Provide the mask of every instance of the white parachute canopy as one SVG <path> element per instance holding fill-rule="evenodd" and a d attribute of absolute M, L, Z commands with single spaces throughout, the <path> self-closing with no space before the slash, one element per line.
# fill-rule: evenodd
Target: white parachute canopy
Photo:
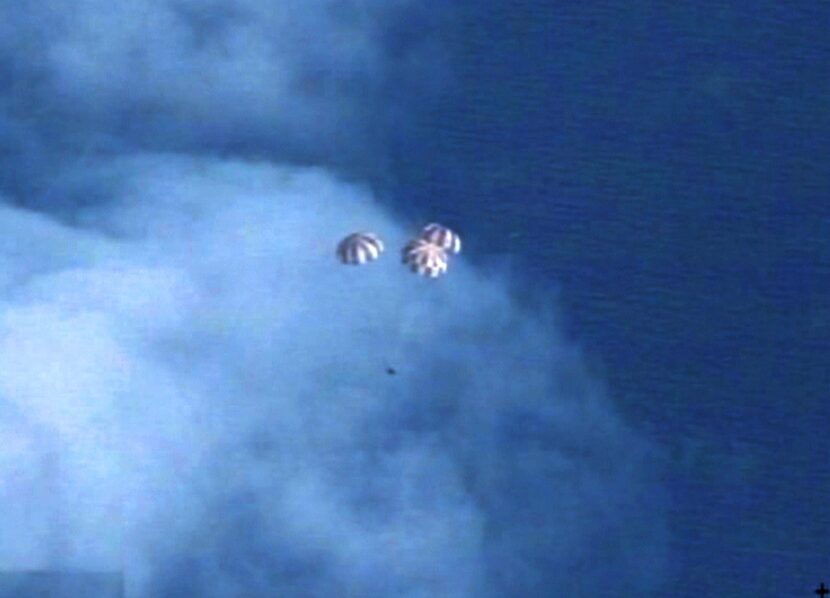
<path fill-rule="evenodd" d="M 414 272 L 421 275 L 433 278 L 435 278 L 447 272 L 448 260 L 447 255 L 443 248 L 438 245 L 422 239 L 414 239 L 405 246 L 402 251 L 402 262 L 408 266 Z"/>
<path fill-rule="evenodd" d="M 446 227 L 437 223 L 430 223 L 423 228 L 420 234 L 420 238 L 440 247 L 444 250 L 458 255 L 461 249 L 461 240 L 457 233 Z"/>
<path fill-rule="evenodd" d="M 360 265 L 377 259 L 384 250 L 384 245 L 378 236 L 370 232 L 357 232 L 348 235 L 340 241 L 337 247 L 336 254 L 341 263 L 352 265 Z"/>

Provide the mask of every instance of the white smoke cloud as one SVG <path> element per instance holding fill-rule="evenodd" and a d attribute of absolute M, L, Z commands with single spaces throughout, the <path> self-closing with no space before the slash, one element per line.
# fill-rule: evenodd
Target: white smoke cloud
<path fill-rule="evenodd" d="M 438 89 L 445 78 L 437 56 L 434 23 L 445 10 L 404 0 L 139 0 L 127 3 L 84 0 L 70 3 L 0 4 L 0 89 L 6 92 L 0 107 L 0 164 L 14 164 L 15 170 L 0 176 L 0 185 L 20 195 L 16 200 L 41 206 L 60 197 L 38 198 L 48 189 L 55 170 L 64 168 L 68 161 L 134 151 L 170 151 L 290 160 L 382 175 L 384 131 L 404 127 L 403 111 Z M 401 22 L 412 29 L 405 37 L 389 34 Z M 419 89 L 422 99 L 411 100 L 407 89 Z"/>
<path fill-rule="evenodd" d="M 348 587 L 357 595 L 502 595 L 512 585 L 531 595 L 545 587 L 578 588 L 591 581 L 555 581 L 577 563 L 601 557 L 638 587 L 647 581 L 627 569 L 633 551 L 643 551 L 641 532 L 660 535 L 659 526 L 628 520 L 644 517 L 642 450 L 580 369 L 578 357 L 549 326 L 513 306 L 502 279 L 492 280 L 457 259 L 449 276 L 437 282 L 410 275 L 394 254 L 363 268 L 342 268 L 332 256 L 332 241 L 354 229 L 373 227 L 395 248 L 408 234 L 363 189 L 338 182 L 322 171 L 163 155 L 127 158 L 99 167 L 119 194 L 111 203 L 79 212 L 80 227 L 63 228 L 39 216 L 7 208 L 0 219 L 11 248 L 33 246 L 33 238 L 53 239 L 5 291 L 0 350 L 0 397 L 14 420 L 2 460 L 5 496 L 31 497 L 29 511 L 1 522 L 0 538 L 24 538 L 2 544 L 1 561 L 20 567 L 124 568 L 133 595 L 174 595 L 189 588 L 195 595 L 306 595 Z M 384 372 L 390 362 L 400 372 L 394 378 Z M 45 474 L 59 471 L 59 486 Z"/>
<path fill-rule="evenodd" d="M 292 140 L 321 156 L 362 147 L 347 140 L 371 124 L 364 110 L 399 61 L 390 59 L 383 38 L 384 23 L 414 6 L 406 2 L 156 2 L 118 6 L 94 1 L 37 5 L 29 13 L 1 7 L 0 61 L 19 83 L 4 87 L 0 123 L 8 133 L 4 161 L 17 178 L 0 181 L 10 196 L 0 218 L 0 570 L 123 570 L 129 596 L 576 596 L 600 590 L 612 578 L 619 592 L 640 595 L 659 584 L 664 541 L 648 447 L 623 423 L 547 312 L 518 307 L 510 292 L 511 279 L 454 258 L 448 276 L 433 282 L 413 275 L 400 265 L 397 250 L 413 232 L 365 186 L 340 179 L 325 168 L 302 168 L 281 163 Z M 381 234 L 390 250 L 380 261 L 360 268 L 343 267 L 333 258 L 334 245 L 348 232 L 369 229 Z M 209 155 L 252 141 L 262 159 Z M 79 160 L 73 148 L 106 140 Z M 39 205 L 37 213 L 11 204 Z"/>

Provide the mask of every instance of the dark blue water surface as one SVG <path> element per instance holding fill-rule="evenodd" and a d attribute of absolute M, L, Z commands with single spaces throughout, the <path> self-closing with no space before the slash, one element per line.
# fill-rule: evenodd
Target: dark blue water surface
<path fill-rule="evenodd" d="M 667 453 L 664 484 L 670 496 L 671 568 L 664 592 L 679 596 L 810 596 L 820 580 L 830 578 L 830 148 L 830 2 L 628 1 L 499 1 L 459 4 L 447 33 L 453 80 L 437 102 L 420 112 L 416 126 L 390 141 L 395 179 L 390 194 L 461 228 L 481 261 L 510 258 L 526 283 L 557 285 L 569 331 L 601 365 L 611 393 L 630 421 Z"/>

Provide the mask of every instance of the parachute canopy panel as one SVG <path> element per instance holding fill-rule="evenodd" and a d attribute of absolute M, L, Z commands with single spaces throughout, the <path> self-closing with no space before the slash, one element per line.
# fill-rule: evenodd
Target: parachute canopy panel
<path fill-rule="evenodd" d="M 383 243 L 375 233 L 367 232 L 357 232 L 349 235 L 339 242 L 337 247 L 336 254 L 341 263 L 351 265 L 361 265 L 377 259 L 384 250 Z"/>
<path fill-rule="evenodd" d="M 448 260 L 447 255 L 443 248 L 435 244 L 423 239 L 416 239 L 409 242 L 402 250 L 402 262 L 408 266 L 412 271 L 420 275 L 435 278 L 447 272 Z"/>
<path fill-rule="evenodd" d="M 420 238 L 433 244 L 445 250 L 454 254 L 458 254 L 461 249 L 461 240 L 457 233 L 446 227 L 437 223 L 430 223 L 423 228 L 420 234 Z"/>

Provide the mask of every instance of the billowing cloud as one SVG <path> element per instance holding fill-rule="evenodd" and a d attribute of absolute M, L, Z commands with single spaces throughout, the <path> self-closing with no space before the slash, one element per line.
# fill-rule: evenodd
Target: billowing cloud
<path fill-rule="evenodd" d="M 20 194 L 41 192 L 53 169 L 69 158 L 95 160 L 99 155 L 139 150 L 231 154 L 308 163 L 323 163 L 377 174 L 384 129 L 402 127 L 401 110 L 410 98 L 406 90 L 417 88 L 422 94 L 442 80 L 432 22 L 444 11 L 405 0 L 208 0 L 142 0 L 126 3 L 85 0 L 71 3 L 49 2 L 23 8 L 11 3 L 0 5 L 0 87 L 5 93 L 0 106 L 0 158 L 26 170 L 0 177 L 6 189 Z M 36 198 L 20 197 L 30 205 Z M 390 36 L 391 28 L 402 35 Z"/>
<path fill-rule="evenodd" d="M 517 305 L 508 278 L 454 256 L 447 276 L 435 282 L 410 274 L 395 254 L 412 232 L 364 183 L 347 182 L 324 167 L 297 167 L 299 153 L 330 166 L 337 151 L 360 153 L 362 136 L 403 105 L 389 106 L 374 116 L 390 78 L 419 65 L 424 46 L 390 47 L 388 25 L 422 11 L 405 2 L 142 2 L 119 7 L 90 0 L 69 5 L 48 3 L 25 13 L 2 7 L 0 58 L 6 76 L 0 106 L 7 200 L 0 217 L 0 569 L 123 570 L 129 596 L 572 596 L 598 592 L 612 580 L 618 593 L 643 593 L 659 584 L 665 540 L 650 448 L 622 421 L 574 347 L 562 338 L 550 313 Z M 379 233 L 390 251 L 361 269 L 339 265 L 333 250 L 345 233 L 366 229 Z"/>
<path fill-rule="evenodd" d="M 3 544 L 0 559 L 24 567 L 124 568 L 135 595 L 328 595 L 345 586 L 358 595 L 504 595 L 513 586 L 530 595 L 589 587 L 596 564 L 639 588 L 660 544 L 660 526 L 647 521 L 650 504 L 644 448 L 619 420 L 553 327 L 514 306 L 503 283 L 455 261 L 450 275 L 437 283 L 412 275 L 389 255 L 362 269 L 343 267 L 334 258 L 332 240 L 369 223 L 394 246 L 407 235 L 364 189 L 340 183 L 322 171 L 163 155 L 142 155 L 104 165 L 91 177 L 106 176 L 118 196 L 110 204 L 81 211 L 73 229 L 9 208 L 0 219 L 11 250 L 41 243 L 28 271 L 24 267 L 6 284 L 0 350 L 0 395 L 10 418 L 13 456 L 6 456 L 5 497 L 30 497 L 27 515 L 3 521 L 2 538 L 30 538 Z M 384 372 L 389 363 L 399 372 L 394 378 Z M 40 541 L 32 540 L 30 529 L 41 529 Z"/>

